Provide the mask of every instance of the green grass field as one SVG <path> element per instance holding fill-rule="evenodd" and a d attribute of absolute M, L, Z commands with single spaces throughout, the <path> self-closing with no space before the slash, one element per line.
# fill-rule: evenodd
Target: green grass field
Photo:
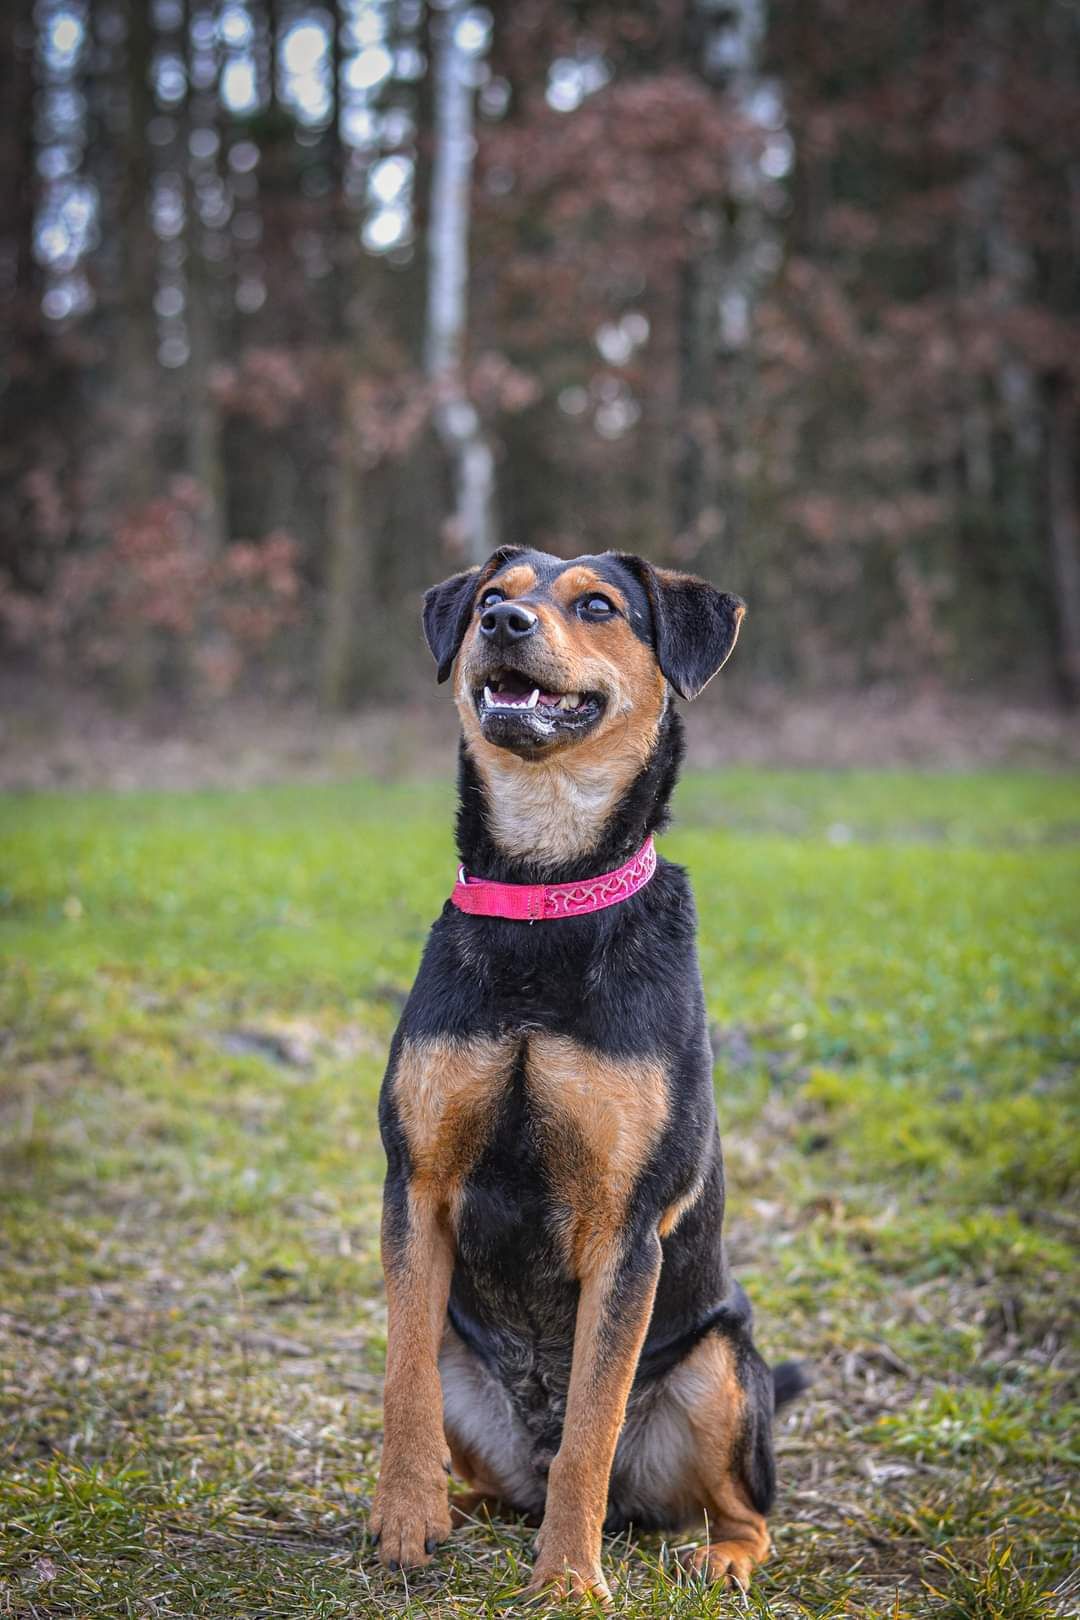
<path fill-rule="evenodd" d="M 355 784 L 247 793 L 0 799 L 0 1403 L 0 1616 L 181 1617 L 487 1616 L 503 1612 L 527 1572 L 530 1532 L 516 1522 L 462 1528 L 432 1567 L 405 1582 L 383 1574 L 365 1544 L 364 1519 L 378 1453 L 384 1316 L 376 1241 L 381 1162 L 374 1112 L 385 1047 L 427 929 L 453 879 L 448 786 Z M 807 1356 L 816 1382 L 779 1427 L 781 1490 L 773 1523 L 777 1551 L 748 1598 L 693 1584 L 658 1537 L 606 1547 L 619 1613 L 667 1620 L 718 1615 L 1034 1620 L 1078 1612 L 1075 1307 L 1080 1143 L 1075 1065 L 1080 1038 L 1080 782 L 1067 776 L 728 773 L 684 781 L 664 852 L 689 864 L 696 888 L 730 1186 L 729 1241 L 769 1357 Z"/>

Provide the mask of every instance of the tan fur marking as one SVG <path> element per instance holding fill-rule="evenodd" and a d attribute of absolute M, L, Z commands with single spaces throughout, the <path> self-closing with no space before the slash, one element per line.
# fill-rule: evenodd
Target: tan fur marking
<path fill-rule="evenodd" d="M 569 607 L 588 592 L 594 590 L 608 598 L 625 611 L 626 603 L 623 593 L 591 569 L 583 566 L 572 566 L 556 577 L 551 588 L 552 596 L 565 606 Z"/>
<path fill-rule="evenodd" d="M 436 1039 L 403 1042 L 393 1082 L 394 1095 L 413 1165 L 413 1193 L 429 1192 L 444 1209 L 453 1203 L 461 1183 L 483 1146 L 488 1118 L 509 1073 L 516 1044 L 512 1039 L 473 1038 L 468 1040 Z"/>
<path fill-rule="evenodd" d="M 451 1498 L 450 1516 L 452 1528 L 458 1529 L 473 1524 L 478 1520 L 491 1522 L 500 1517 L 506 1517 L 513 1513 L 513 1509 L 493 1488 L 473 1490 L 457 1494 Z M 453 1470 L 457 1474 L 456 1462 Z"/>
<path fill-rule="evenodd" d="M 665 1210 L 658 1224 L 658 1233 L 661 1238 L 667 1238 L 675 1229 L 683 1217 L 697 1202 L 703 1189 L 703 1182 L 698 1181 L 684 1195 Z"/>
<path fill-rule="evenodd" d="M 489 581 L 489 588 L 501 590 L 508 597 L 516 597 L 524 595 L 536 585 L 536 576 L 533 568 L 525 564 L 515 564 Z"/>
<path fill-rule="evenodd" d="M 691 1555 L 692 1566 L 715 1580 L 727 1578 L 746 1588 L 752 1569 L 769 1555 L 770 1541 L 764 1517 L 751 1506 L 734 1466 L 735 1445 L 743 1419 L 745 1394 L 737 1378 L 731 1346 L 720 1336 L 707 1336 L 672 1376 L 672 1388 L 684 1407 L 693 1444 L 692 1461 L 682 1488 L 688 1498 L 696 1501 L 711 1540 Z"/>
<path fill-rule="evenodd" d="M 658 1060 L 610 1058 L 561 1035 L 533 1035 L 529 1040 L 526 1071 L 529 1090 L 541 1109 L 555 1191 L 565 1204 L 567 1257 L 579 1278 L 594 1269 L 590 1257 L 595 1251 L 604 1257 L 622 1232 L 627 1202 L 668 1117 L 668 1092 L 664 1069 Z"/>
<path fill-rule="evenodd" d="M 605 761 L 588 768 L 571 753 L 528 762 L 486 743 L 473 716 L 464 715 L 463 721 L 469 749 L 487 790 L 487 814 L 492 837 L 505 853 L 553 869 L 593 849 L 617 800 L 641 767 L 632 765 L 616 775 Z"/>
<path fill-rule="evenodd" d="M 462 1444 L 458 1438 L 447 1433 L 453 1476 L 468 1486 L 469 1490 L 454 1497 L 451 1503 L 451 1519 L 456 1527 L 482 1511 L 490 1509 L 489 1516 L 505 1505 L 497 1485 L 484 1475 L 483 1466 L 470 1450 Z"/>

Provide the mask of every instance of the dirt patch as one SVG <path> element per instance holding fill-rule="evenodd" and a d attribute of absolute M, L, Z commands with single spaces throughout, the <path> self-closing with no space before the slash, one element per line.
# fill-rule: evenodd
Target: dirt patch
<path fill-rule="evenodd" d="M 136 713 L 117 711 L 92 693 L 8 678 L 0 694 L 0 791 L 103 788 L 118 790 L 257 786 L 280 781 L 333 781 L 364 774 L 386 778 L 446 776 L 452 770 L 457 740 L 457 720 L 449 695 L 343 716 L 326 716 L 310 705 L 235 700 L 215 707 L 161 707 Z M 1057 769 L 1080 764 L 1080 719 L 1064 710 L 979 697 L 916 696 L 885 688 L 836 698 L 797 697 L 774 689 L 713 696 L 686 710 L 690 761 L 701 767 L 729 764 L 830 768 L 908 766 L 938 769 L 1006 765 Z"/>

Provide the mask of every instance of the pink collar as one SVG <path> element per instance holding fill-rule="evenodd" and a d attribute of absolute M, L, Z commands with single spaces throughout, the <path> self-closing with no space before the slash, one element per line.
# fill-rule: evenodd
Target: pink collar
<path fill-rule="evenodd" d="M 462 866 L 450 899 L 456 908 L 469 914 L 532 922 L 587 915 L 625 901 L 644 887 L 654 875 L 658 858 L 650 835 L 638 852 L 618 869 L 595 877 L 562 884 L 534 885 L 502 883 L 468 876 Z"/>

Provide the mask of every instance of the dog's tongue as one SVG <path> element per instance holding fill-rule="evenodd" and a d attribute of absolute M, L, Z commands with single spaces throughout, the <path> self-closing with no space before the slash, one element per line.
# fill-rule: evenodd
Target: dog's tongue
<path fill-rule="evenodd" d="M 562 694 L 538 690 L 532 681 L 514 671 L 503 671 L 490 688 L 494 699 L 505 704 L 527 704 L 534 691 L 539 691 L 535 706 L 550 708 L 554 707 L 571 708 L 577 707 L 580 702 L 580 694 Z"/>
<path fill-rule="evenodd" d="M 527 699 L 536 688 L 535 682 L 509 671 L 502 674 L 493 689 L 494 695 L 504 701 Z M 539 690 L 538 706 L 553 707 L 559 704 L 560 694 Z"/>

